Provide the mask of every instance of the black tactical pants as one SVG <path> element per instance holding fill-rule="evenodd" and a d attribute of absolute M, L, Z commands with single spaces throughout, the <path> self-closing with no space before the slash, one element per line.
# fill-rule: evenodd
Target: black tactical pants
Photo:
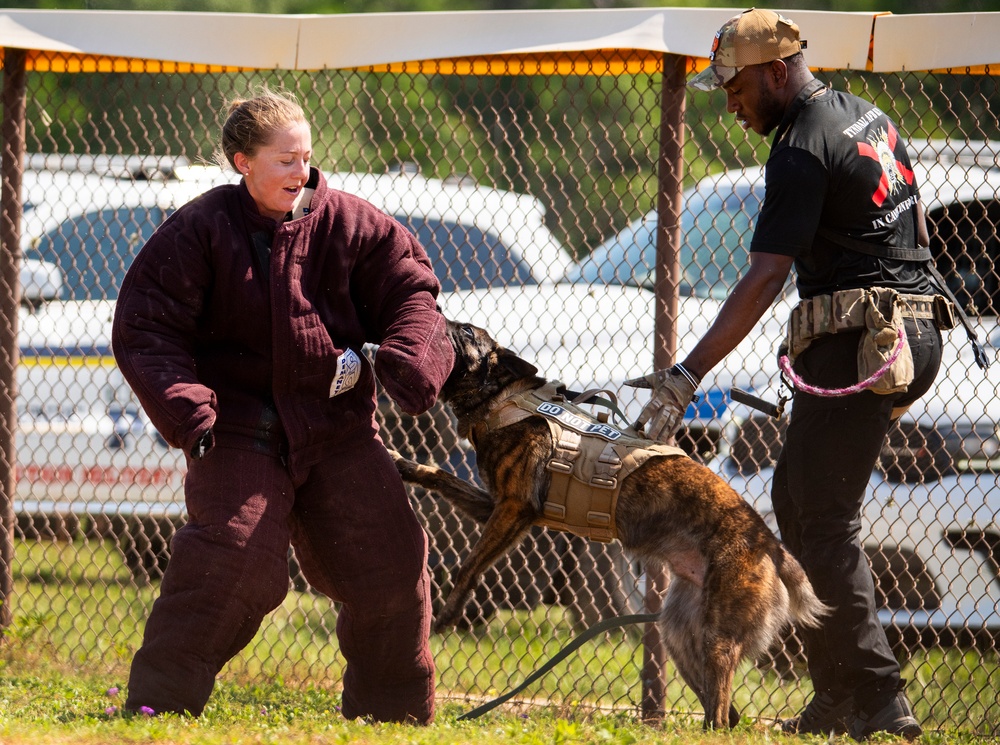
<path fill-rule="evenodd" d="M 859 703 L 895 687 L 899 685 L 899 668 L 877 616 L 870 566 L 862 548 L 861 509 L 869 480 L 890 425 L 893 408 L 905 406 L 923 395 L 933 383 L 941 362 L 941 338 L 932 320 L 906 321 L 906 329 L 914 360 L 915 379 L 906 392 L 882 396 L 868 391 L 830 399 L 796 391 L 784 445 L 775 469 L 772 500 L 782 540 L 803 565 L 820 599 L 835 609 L 819 629 L 802 631 L 815 690 L 827 690 L 839 695 L 853 694 Z M 796 360 L 795 370 L 808 384 L 825 388 L 846 387 L 858 383 L 857 354 L 861 330 L 819 338 Z"/>

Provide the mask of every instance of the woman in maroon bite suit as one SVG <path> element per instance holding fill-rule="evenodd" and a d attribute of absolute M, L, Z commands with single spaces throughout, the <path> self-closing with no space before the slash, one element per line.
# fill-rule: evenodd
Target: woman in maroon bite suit
<path fill-rule="evenodd" d="M 431 612 L 426 537 L 408 501 L 402 482 L 376 431 L 375 375 L 402 409 L 414 415 L 429 409 L 452 368 L 453 354 L 436 301 L 439 285 L 423 248 L 406 229 L 365 200 L 329 188 L 321 172 L 311 165 L 311 129 L 302 109 L 292 97 L 266 89 L 254 97 L 231 102 L 222 132 L 221 155 L 244 177 L 239 184 L 216 187 L 174 212 L 146 242 L 123 282 L 114 318 L 113 343 L 117 363 L 155 426 L 168 442 L 188 454 L 185 496 L 189 522 L 174 536 L 170 561 L 131 670 L 126 709 L 201 714 L 220 668 L 251 641 L 265 616 L 282 602 L 289 584 L 287 553 L 290 544 L 310 584 L 341 604 L 336 629 L 345 664 L 343 715 L 426 724 L 433 719 L 435 672 L 428 645 Z M 361 351 L 366 341 L 379 345 L 373 369 Z"/>

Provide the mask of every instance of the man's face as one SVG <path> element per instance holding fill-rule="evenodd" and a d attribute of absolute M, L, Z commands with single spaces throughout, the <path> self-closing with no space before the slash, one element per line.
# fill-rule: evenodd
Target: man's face
<path fill-rule="evenodd" d="M 723 89 L 727 96 L 727 111 L 734 114 L 738 122 L 745 130 L 750 129 L 765 137 L 777 127 L 783 117 L 785 106 L 779 97 L 772 69 L 773 62 L 743 68 Z"/>

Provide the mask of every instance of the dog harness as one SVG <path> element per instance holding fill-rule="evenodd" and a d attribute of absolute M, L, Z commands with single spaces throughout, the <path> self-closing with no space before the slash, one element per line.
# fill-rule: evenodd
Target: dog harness
<path fill-rule="evenodd" d="M 536 415 L 542 415 L 549 427 L 555 449 L 545 468 L 551 473 L 549 489 L 543 507 L 543 515 L 535 524 L 602 542 L 610 542 L 618 537 L 615 513 L 622 480 L 652 457 L 688 455 L 679 448 L 642 438 L 631 428 L 618 429 L 608 424 L 605 412 L 596 417 L 568 400 L 559 382 L 551 381 L 540 388 L 513 395 L 473 429 L 473 439 Z"/>

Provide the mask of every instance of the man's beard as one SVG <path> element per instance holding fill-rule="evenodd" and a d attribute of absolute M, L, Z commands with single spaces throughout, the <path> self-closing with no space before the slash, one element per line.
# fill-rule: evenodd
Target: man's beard
<path fill-rule="evenodd" d="M 784 114 L 784 106 L 772 92 L 769 88 L 762 86 L 760 96 L 758 103 L 758 111 L 761 128 L 760 135 L 767 136 L 780 124 Z"/>

